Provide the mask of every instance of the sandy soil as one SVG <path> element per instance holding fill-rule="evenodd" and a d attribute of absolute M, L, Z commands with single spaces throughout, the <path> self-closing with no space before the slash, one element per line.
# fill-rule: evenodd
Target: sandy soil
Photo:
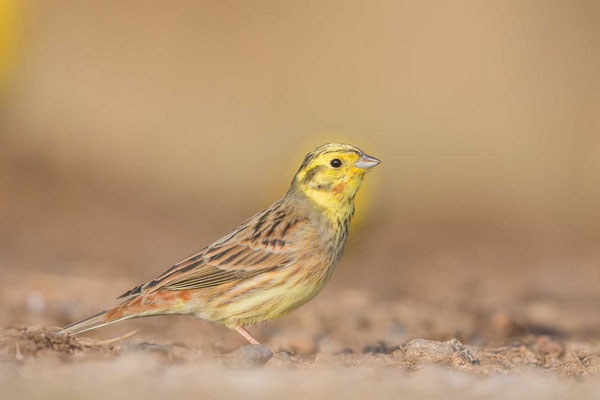
<path fill-rule="evenodd" d="M 183 399 L 204 396 L 211 398 L 280 398 L 284 396 L 291 398 L 398 398 L 479 398 L 508 399 L 531 398 L 596 398 L 600 393 L 600 351 L 580 343 L 566 343 L 543 336 L 530 336 L 495 347 L 466 346 L 454 338 L 443 342 L 416 338 L 400 345 L 391 345 L 383 341 L 369 345 L 358 351 L 352 349 L 332 350 L 324 349 L 312 354 L 303 354 L 281 350 L 273 352 L 266 346 L 246 345 L 230 352 L 187 345 L 183 343 L 156 343 L 133 337 L 135 331 L 121 337 L 105 340 L 100 340 L 56 334 L 44 328 L 25 327 L 0 330 L 0 381 L 9 399 L 42 398 L 81 398 L 85 399 L 176 396 Z M 307 344 L 300 339 L 289 343 L 300 347 Z"/>
<path fill-rule="evenodd" d="M 78 336 L 69 336 L 53 333 L 52 328 L 18 324 L 17 320 L 32 319 L 51 327 L 82 315 L 103 297 L 101 287 L 122 286 L 122 282 L 90 280 L 38 273 L 28 275 L 20 292 L 26 296 L 17 302 L 18 295 L 3 283 L 1 292 L 10 306 L 2 321 L 6 328 L 0 330 L 0 384 L 7 399 L 45 398 L 49 399 L 156 398 L 175 396 L 179 398 L 282 398 L 398 398 L 516 399 L 527 398 L 597 398 L 600 394 L 600 342 L 589 330 L 591 315 L 583 308 L 578 311 L 551 300 L 526 302 L 521 313 L 484 310 L 460 302 L 413 298 L 404 295 L 389 298 L 364 290 L 338 288 L 324 293 L 314 303 L 281 320 L 250 328 L 269 347 L 248 345 L 234 332 L 185 317 L 160 317 L 127 322 Z M 26 279 L 18 274 L 7 274 L 12 282 Z M 66 297 L 60 287 L 66 284 L 73 295 Z M 47 288 L 43 296 L 37 288 Z"/>

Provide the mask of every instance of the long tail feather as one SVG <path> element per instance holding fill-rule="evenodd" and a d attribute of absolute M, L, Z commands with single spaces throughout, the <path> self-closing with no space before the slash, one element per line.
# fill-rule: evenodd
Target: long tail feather
<path fill-rule="evenodd" d="M 86 318 L 68 325 L 60 330 L 59 333 L 65 333 L 76 334 L 91 330 L 98 328 L 130 318 L 134 317 L 136 315 L 131 315 L 123 316 L 119 318 L 109 318 L 110 311 L 103 311 Z"/>
<path fill-rule="evenodd" d="M 74 334 L 83 332 L 94 329 L 127 319 L 144 317 L 163 314 L 174 314 L 178 313 L 175 305 L 181 302 L 181 298 L 186 295 L 186 291 L 178 291 L 177 293 L 161 292 L 151 293 L 134 297 L 109 310 L 101 312 L 71 324 L 58 331 L 61 333 L 69 333 Z"/>
<path fill-rule="evenodd" d="M 141 316 L 143 313 L 139 306 L 141 299 L 140 297 L 130 299 L 115 307 L 109 310 L 103 311 L 71 324 L 58 331 L 61 333 L 68 333 L 75 334 L 80 333 L 101 327 L 127 319 Z"/>

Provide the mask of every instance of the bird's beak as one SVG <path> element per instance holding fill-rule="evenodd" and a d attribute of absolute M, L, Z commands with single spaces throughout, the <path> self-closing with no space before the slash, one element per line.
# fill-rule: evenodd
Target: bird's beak
<path fill-rule="evenodd" d="M 354 163 L 355 168 L 356 167 L 365 169 L 369 169 L 378 165 L 381 161 L 378 159 L 364 153 L 360 155 L 362 156 Z"/>

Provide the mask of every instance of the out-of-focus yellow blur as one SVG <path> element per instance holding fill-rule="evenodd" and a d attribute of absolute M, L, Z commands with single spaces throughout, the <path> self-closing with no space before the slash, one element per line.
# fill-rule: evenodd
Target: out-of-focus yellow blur
<path fill-rule="evenodd" d="M 351 142 L 383 161 L 368 177 L 358 197 L 357 217 L 350 240 L 367 243 L 377 231 L 404 249 L 411 248 L 407 236 L 417 231 L 537 244 L 553 250 L 594 243 L 600 224 L 600 23 L 600 1 L 386 1 L 364 2 L 332 1 L 217 1 L 27 1 L 21 26 L 12 26 L 14 2 L 2 0 L 0 49 L 7 55 L 13 43 L 20 43 L 20 59 L 2 115 L 0 138 L 0 180 L 3 189 L 4 251 L 18 260 L 40 251 L 35 261 L 81 256 L 119 263 L 138 260 L 142 249 L 155 252 L 158 266 L 206 244 L 284 193 L 304 154 L 320 144 L 332 141 Z M 187 237 L 162 253 L 165 237 Z M 379 247 L 393 262 L 398 253 Z"/>
<path fill-rule="evenodd" d="M 14 67 L 17 36 L 17 6 L 15 1 L 11 0 L 0 0 L 0 89 L 4 87 Z"/>

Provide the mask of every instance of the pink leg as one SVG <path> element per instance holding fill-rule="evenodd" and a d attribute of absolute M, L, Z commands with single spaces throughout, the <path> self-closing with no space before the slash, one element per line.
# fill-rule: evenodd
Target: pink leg
<path fill-rule="evenodd" d="M 260 342 L 253 337 L 244 327 L 240 326 L 236 327 L 235 330 L 239 333 L 245 338 L 252 344 L 256 345 L 260 345 Z"/>

